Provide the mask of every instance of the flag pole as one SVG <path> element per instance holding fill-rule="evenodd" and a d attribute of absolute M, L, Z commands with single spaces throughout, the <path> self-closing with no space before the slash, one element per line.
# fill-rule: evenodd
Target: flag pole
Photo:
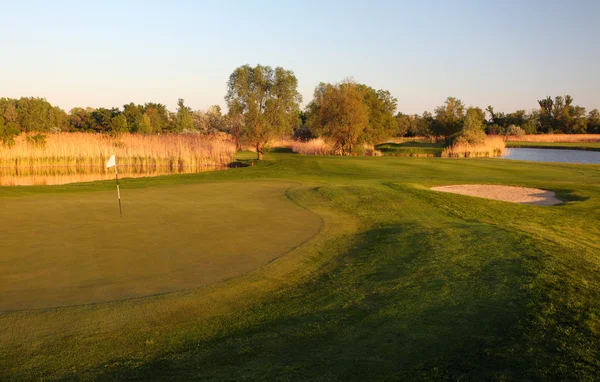
<path fill-rule="evenodd" d="M 118 175 L 117 166 L 115 162 L 115 172 L 117 191 L 118 195 L 118 199 L 120 214 L 121 219 L 122 217 L 122 211 L 120 195 L 120 191 L 118 177 Z"/>

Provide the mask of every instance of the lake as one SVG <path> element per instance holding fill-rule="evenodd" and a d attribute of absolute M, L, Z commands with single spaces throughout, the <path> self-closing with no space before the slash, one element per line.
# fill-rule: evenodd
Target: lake
<path fill-rule="evenodd" d="M 105 169 L 104 166 L 94 167 L 77 168 L 65 166 L 48 166 L 46 167 L 0 167 L 0 186 L 25 186 L 48 185 L 57 185 L 105 180 L 115 180 L 114 169 Z M 213 166 L 200 167 L 188 166 L 175 168 L 167 166 L 119 166 L 119 178 L 128 178 L 151 177 L 164 175 L 197 173 L 209 171 L 222 170 L 227 167 Z"/>
<path fill-rule="evenodd" d="M 520 160 L 544 162 L 557 162 L 568 163 L 591 164 L 600 164 L 600 151 L 571 150 L 559 149 L 544 149 L 522 148 L 506 148 L 502 157 L 502 158 L 512 160 Z"/>

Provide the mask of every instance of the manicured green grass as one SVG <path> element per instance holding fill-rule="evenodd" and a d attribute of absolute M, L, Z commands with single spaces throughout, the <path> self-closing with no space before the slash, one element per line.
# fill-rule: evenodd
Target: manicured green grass
<path fill-rule="evenodd" d="M 525 148 L 542 148 L 563 149 L 586 150 L 596 151 L 600 151 L 600 142 L 506 142 L 506 147 Z"/>
<path fill-rule="evenodd" d="M 236 379 L 441 380 L 593 380 L 600 372 L 600 226 L 600 166 L 532 163 L 494 159 L 459 160 L 381 157 L 315 157 L 285 154 L 267 154 L 268 160 L 246 168 L 204 174 L 123 180 L 123 190 L 153 193 L 158 199 L 189 186 L 196 189 L 219 182 L 246 191 L 246 184 L 281 181 L 298 184 L 286 193 L 292 201 L 320 216 L 325 224 L 314 238 L 255 271 L 226 281 L 181 292 L 107 303 L 0 314 L 0 353 L 0 379 L 126 379 L 147 380 Z M 529 186 L 554 190 L 567 203 L 551 207 L 515 204 L 431 191 L 430 186 L 461 183 L 486 183 Z M 115 186 L 108 181 L 71 186 L 0 189 L 0 203 L 71 197 L 95 199 Z M 21 233 L 3 223 L 2 235 L 17 235 Z M 283 212 L 273 207 L 269 215 L 274 218 Z M 248 230 L 261 223 L 247 220 Z M 0 274 L 10 264 L 1 261 Z M 190 236 L 189 245 L 201 245 Z"/>
<path fill-rule="evenodd" d="M 264 265 L 315 235 L 322 224 L 319 217 L 289 200 L 284 193 L 298 184 L 281 182 L 249 182 L 223 182 L 172 187 L 167 190 L 147 188 L 122 191 L 125 216 L 120 219 L 115 191 L 38 196 L 34 198 L 0 199 L 0 226 L 9 227 L 10 235 L 0 236 L 0 246 L 3 250 L 2 260 L 7 265 L 1 275 L 5 277 L 0 310 L 34 309 L 90 303 L 106 302 L 188 289 L 234 277 Z"/>
<path fill-rule="evenodd" d="M 409 141 L 401 143 L 385 143 L 377 145 L 375 149 L 382 151 L 383 154 L 387 156 L 398 156 L 417 157 L 421 156 L 428 157 L 440 157 L 444 148 L 444 144 L 436 143 L 413 141 Z"/>

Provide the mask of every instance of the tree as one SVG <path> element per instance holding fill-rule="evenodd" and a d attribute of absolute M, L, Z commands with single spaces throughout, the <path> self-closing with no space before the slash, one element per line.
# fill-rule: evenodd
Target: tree
<path fill-rule="evenodd" d="M 5 122 L 4 117 L 0 115 L 0 140 L 4 146 L 13 146 L 15 142 L 15 138 L 19 133 L 20 131 L 18 127 L 15 122 Z"/>
<path fill-rule="evenodd" d="M 116 135 L 127 132 L 128 131 L 127 120 L 125 116 L 121 113 L 119 113 L 119 114 L 113 117 L 111 121 L 110 128 L 111 134 Z"/>
<path fill-rule="evenodd" d="M 397 130 L 395 134 L 393 135 L 400 137 L 406 136 L 411 130 L 411 123 L 410 118 L 408 115 L 402 114 L 400 111 L 395 117 L 397 125 Z"/>
<path fill-rule="evenodd" d="M 435 122 L 433 125 L 433 130 L 435 134 L 439 136 L 448 137 L 460 131 L 464 121 L 465 115 L 465 107 L 461 100 L 453 97 L 448 97 L 446 100 L 444 105 L 440 106 L 435 109 Z"/>
<path fill-rule="evenodd" d="M 152 125 L 151 120 L 147 113 L 144 113 L 140 119 L 138 130 L 138 133 L 143 134 L 149 134 L 153 133 Z"/>
<path fill-rule="evenodd" d="M 244 126 L 241 136 L 242 140 L 255 147 L 258 160 L 262 159 L 265 146 L 274 138 L 291 132 L 298 115 L 301 96 L 297 90 L 297 80 L 293 72 L 279 67 L 273 69 L 269 66 L 258 65 L 254 67 L 244 65 L 234 70 L 229 79 L 227 92 L 225 99 L 230 111 L 234 114 L 240 114 L 244 116 Z"/>
<path fill-rule="evenodd" d="M 225 116 L 223 124 L 224 131 L 228 133 L 233 137 L 237 152 L 242 150 L 242 146 L 241 142 L 242 138 L 242 133 L 245 123 L 244 116 L 241 114 L 235 114 L 230 112 Z"/>
<path fill-rule="evenodd" d="M 360 140 L 372 144 L 378 143 L 397 133 L 398 125 L 395 119 L 394 115 L 397 105 L 397 99 L 393 97 L 389 91 L 383 90 L 376 90 L 370 87 L 363 85 L 359 85 L 365 90 L 365 97 L 364 102 L 368 109 L 368 123 Z"/>
<path fill-rule="evenodd" d="M 143 112 L 143 107 L 140 105 L 136 105 L 132 102 L 123 106 L 123 114 L 126 119 L 128 128 L 130 132 L 137 132 L 139 129 L 142 116 Z"/>
<path fill-rule="evenodd" d="M 342 154 L 352 154 L 354 148 L 360 141 L 369 123 L 369 108 L 364 101 L 368 89 L 348 80 L 334 85 L 321 83 L 315 90 L 313 101 L 308 106 L 308 117 L 307 122 L 314 135 L 327 137 L 333 141 L 335 147 Z"/>
<path fill-rule="evenodd" d="M 588 131 L 589 133 L 593 133 L 600 134 L 600 113 L 598 109 L 594 109 L 588 113 Z"/>
<path fill-rule="evenodd" d="M 176 130 L 180 132 L 185 131 L 194 130 L 194 122 L 192 114 L 191 109 L 184 104 L 184 99 L 178 99 L 178 107 L 176 117 L 176 122 L 175 126 Z"/>
<path fill-rule="evenodd" d="M 464 143 L 472 145 L 484 143 L 486 136 L 483 125 L 485 116 L 484 112 L 479 107 L 469 107 L 466 113 L 462 129 L 454 135 L 453 139 L 454 143 Z"/>
<path fill-rule="evenodd" d="M 153 132 L 156 133 L 160 133 L 169 128 L 169 117 L 168 112 L 165 105 L 158 103 L 146 103 L 142 108 L 143 113 L 148 113 Z"/>

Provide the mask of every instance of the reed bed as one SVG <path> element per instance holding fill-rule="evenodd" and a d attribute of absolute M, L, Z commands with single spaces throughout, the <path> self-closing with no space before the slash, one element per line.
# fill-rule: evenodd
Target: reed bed
<path fill-rule="evenodd" d="M 90 133 L 59 133 L 47 135 L 44 144 L 35 144 L 24 135 L 19 136 L 12 147 L 0 146 L 0 167 L 17 167 L 63 166 L 77 168 L 102 169 L 107 159 L 114 153 L 117 157 L 118 166 L 142 166 L 150 168 L 165 166 L 172 168 L 191 167 L 201 168 L 225 166 L 234 161 L 235 145 L 225 137 L 208 137 L 197 135 L 144 135 L 124 134 L 117 137 Z"/>
<path fill-rule="evenodd" d="M 501 137 L 496 136 L 494 137 L 487 137 L 483 143 L 474 145 L 463 143 L 458 143 L 448 147 L 443 150 L 441 156 L 444 157 L 459 158 L 482 157 L 490 157 L 501 156 L 503 153 L 506 145 L 504 139 Z"/>
<path fill-rule="evenodd" d="M 291 144 L 292 151 L 304 155 L 341 155 L 341 151 L 335 149 L 333 145 L 321 138 L 317 138 L 305 142 L 301 141 L 292 141 Z M 349 155 L 381 156 L 382 156 L 382 152 L 375 149 L 374 145 L 368 144 L 362 144 L 356 148 L 354 153 Z"/>
<path fill-rule="evenodd" d="M 301 141 L 293 141 L 291 144 L 291 148 L 293 152 L 298 153 L 304 155 L 331 155 L 335 154 L 335 150 L 334 150 L 332 145 L 321 138 L 317 138 L 305 142 Z"/>
<path fill-rule="evenodd" d="M 600 142 L 600 134 L 538 134 L 534 135 L 512 136 L 506 137 L 506 141 L 513 142 L 540 142 L 557 143 L 580 142 Z"/>

